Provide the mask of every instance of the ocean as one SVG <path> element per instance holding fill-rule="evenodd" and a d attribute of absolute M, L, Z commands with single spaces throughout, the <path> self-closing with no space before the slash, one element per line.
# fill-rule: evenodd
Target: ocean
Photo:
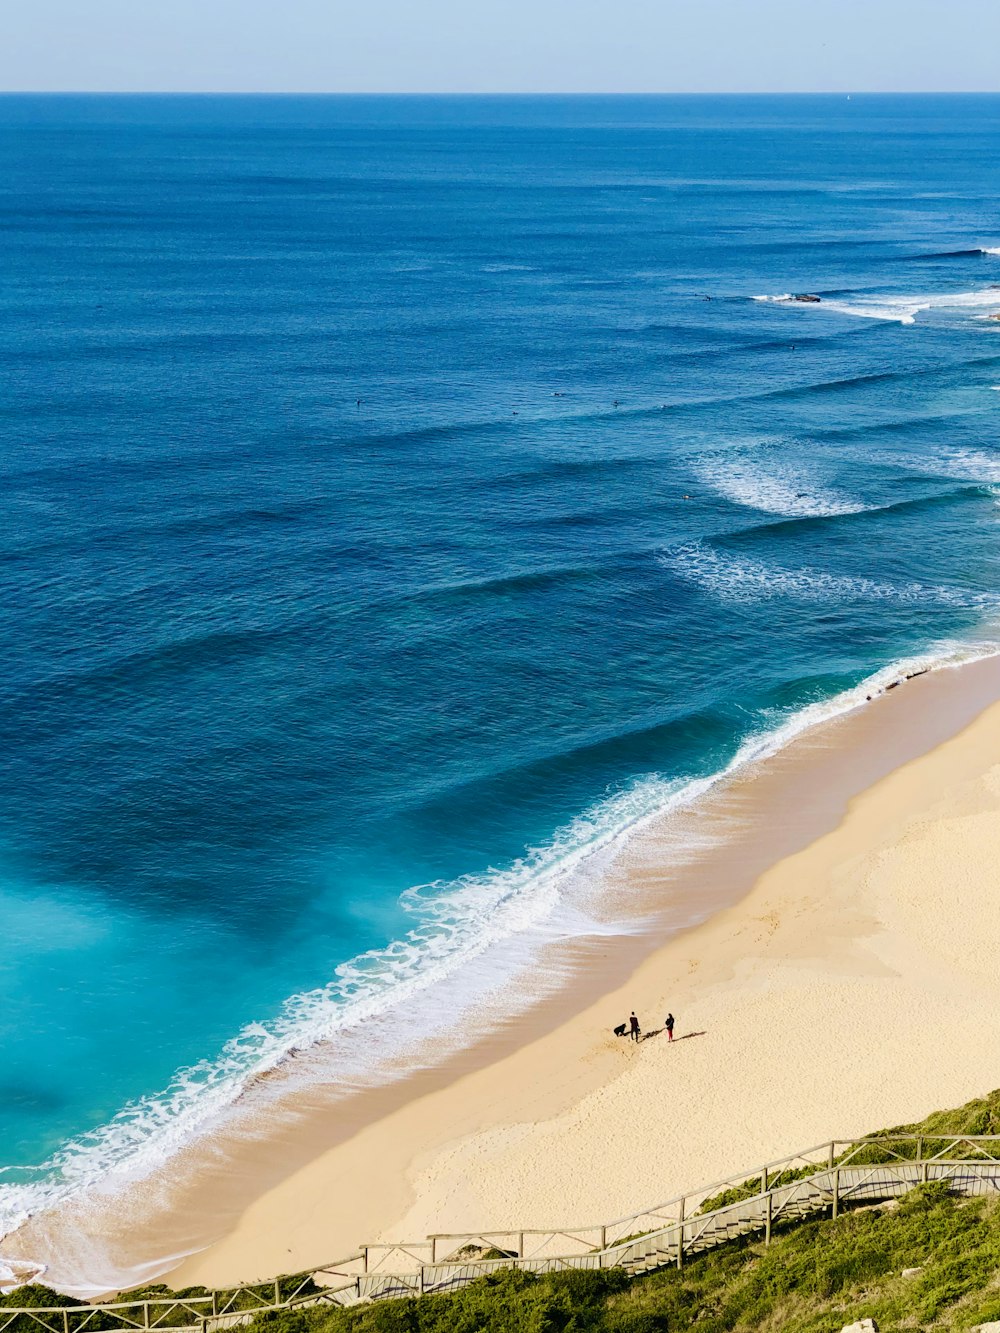
<path fill-rule="evenodd" d="M 543 938 L 593 930 L 594 867 L 639 821 L 696 795 L 731 765 L 862 699 L 872 679 L 1000 646 L 1000 322 L 1000 97 L 335 98 L 10 96 L 0 99 L 0 463 L 4 512 L 0 553 L 0 1235 L 40 1207 L 96 1185 L 136 1180 L 223 1119 L 250 1079 L 305 1048 L 350 1053 L 350 1079 L 376 1079 L 389 1047 L 356 1033 L 395 1032 L 394 1062 L 435 1027 L 455 1037 L 487 988 L 502 1011 L 507 980 Z"/>

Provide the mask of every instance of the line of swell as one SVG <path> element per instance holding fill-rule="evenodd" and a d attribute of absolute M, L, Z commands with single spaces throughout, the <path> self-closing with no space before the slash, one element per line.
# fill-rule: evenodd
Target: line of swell
<path fill-rule="evenodd" d="M 981 612 L 995 609 L 1000 603 L 1000 594 L 981 590 L 950 585 L 873 579 L 863 575 L 836 572 L 810 566 L 784 566 L 702 541 L 692 541 L 665 550 L 660 557 L 661 565 L 682 582 L 697 586 L 723 602 L 752 604 L 775 600 L 830 603 L 831 598 L 843 602 L 906 604 L 947 606 Z"/>
<path fill-rule="evenodd" d="M 58 697 L 64 705 L 67 698 L 117 695 L 135 687 L 137 681 L 171 681 L 201 663 L 223 664 L 250 659 L 299 640 L 304 632 L 321 628 L 327 619 L 340 618 L 339 608 L 304 611 L 265 628 L 240 632 L 213 631 L 130 652 L 78 671 L 58 671 L 10 698 L 14 714 L 27 709 L 37 718 L 36 730 L 44 728 L 47 715 L 46 699 Z M 643 552 L 623 553 L 602 561 L 559 566 L 430 584 L 367 602 L 360 610 L 370 612 L 423 602 L 536 590 L 578 579 L 600 577 L 628 567 Z"/>
<path fill-rule="evenodd" d="M 0 550 L 0 564 L 80 549 L 111 549 L 138 537 L 155 535 L 160 538 L 211 536 L 218 532 L 232 533 L 250 527 L 295 527 L 301 520 L 327 511 L 328 501 L 311 498 L 306 500 L 275 504 L 265 507 L 255 506 L 221 510 L 211 514 L 156 518 L 146 521 L 125 523 L 95 531 L 88 530 L 65 537 L 46 539 Z"/>
<path fill-rule="evenodd" d="M 948 371 L 982 366 L 991 367 L 1000 364 L 1000 355 L 988 355 L 946 362 L 899 371 L 878 372 L 772 390 L 739 398 L 738 402 L 789 399 L 820 393 L 834 393 L 863 386 L 923 379 Z"/>
<path fill-rule="evenodd" d="M 952 259 L 964 259 L 974 257 L 995 256 L 1000 255 L 1000 247 L 974 247 L 970 248 L 933 252 L 921 253 L 904 256 L 904 260 L 909 262 L 927 260 Z"/>
<path fill-rule="evenodd" d="M 36 712 L 39 727 L 44 725 L 46 698 L 57 695 L 63 702 L 72 695 L 116 694 L 135 686 L 137 678 L 167 680 L 178 677 L 201 662 L 232 662 L 254 657 L 295 641 L 306 630 L 320 626 L 322 617 L 312 610 L 263 630 L 240 632 L 216 631 L 129 653 L 79 672 L 60 671 L 35 684 L 19 701 Z M 606 577 L 631 568 L 637 560 L 648 558 L 648 549 L 621 550 L 606 559 L 426 585 L 368 602 L 365 611 L 388 610 L 395 606 L 544 589 L 576 580 Z M 864 520 L 874 514 L 917 513 L 967 498 L 979 498 L 993 494 L 987 479 L 923 496 L 906 498 L 886 504 L 820 513 L 789 514 L 729 529 L 725 535 L 745 539 L 792 530 L 805 531 Z M 713 542 L 711 533 L 699 540 Z"/>
<path fill-rule="evenodd" d="M 758 392 L 723 394 L 677 402 L 649 403 L 633 408 L 626 406 L 576 412 L 542 413 L 464 421 L 309 441 L 315 449 L 385 449 L 458 439 L 489 437 L 536 425 L 583 425 L 610 422 L 653 420 L 668 414 L 684 414 L 724 404 L 790 400 L 815 393 L 834 392 L 866 385 L 921 379 L 951 370 L 1000 365 L 1000 354 L 957 359 L 903 371 L 881 372 L 826 381 L 818 381 Z M 88 460 L 86 466 L 96 472 L 113 471 L 118 478 L 127 475 L 149 477 L 165 473 L 174 474 L 181 468 L 198 463 L 223 466 L 246 453 L 245 445 L 240 447 L 194 451 L 179 459 L 176 453 L 132 458 L 116 457 Z M 9 471 L 8 481 L 56 482 L 66 476 L 79 474 L 80 462 L 69 461 Z M 771 340 L 760 345 L 787 348 L 788 342 Z M 744 350 L 737 345 L 731 352 Z"/>
<path fill-rule="evenodd" d="M 168 681 L 183 674 L 194 664 L 204 661 L 216 666 L 259 655 L 275 644 L 297 632 L 295 626 L 286 624 L 266 631 L 212 631 L 120 655 L 108 661 L 76 671 L 59 671 L 11 696 L 12 716 L 17 716 L 26 708 L 35 719 L 36 732 L 65 725 L 44 706 L 49 698 L 58 698 L 63 704 L 77 696 L 88 698 L 119 695 L 135 686 L 137 679 Z"/>
<path fill-rule="evenodd" d="M 810 439 L 819 442 L 840 443 L 853 439 L 869 439 L 875 437 L 898 435 L 911 436 L 914 431 L 944 426 L 953 428 L 969 414 L 967 410 L 955 412 L 942 412 L 899 417 L 884 421 L 871 423 L 833 425 L 816 427 L 810 431 Z"/>
<path fill-rule="evenodd" d="M 993 485 L 988 480 L 961 486 L 954 486 L 933 493 L 866 507 L 829 513 L 790 514 L 735 528 L 715 537 L 708 535 L 698 540 L 710 542 L 721 536 L 743 539 L 789 531 L 804 532 L 861 522 L 875 515 L 928 512 L 963 499 L 995 498 Z"/>

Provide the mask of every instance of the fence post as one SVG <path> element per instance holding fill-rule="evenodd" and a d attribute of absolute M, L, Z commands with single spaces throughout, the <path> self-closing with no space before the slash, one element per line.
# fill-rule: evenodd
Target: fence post
<path fill-rule="evenodd" d="M 431 1263 L 432 1265 L 436 1263 L 436 1236 L 430 1236 L 431 1250 Z"/>
<path fill-rule="evenodd" d="M 274 1282 L 274 1302 L 275 1306 L 279 1306 L 281 1303 L 281 1299 L 280 1280 L 276 1278 Z"/>
<path fill-rule="evenodd" d="M 606 1225 L 602 1225 L 600 1229 L 600 1248 L 602 1251 L 607 1249 L 607 1229 Z"/>
<path fill-rule="evenodd" d="M 419 1272 L 419 1294 L 422 1296 L 425 1292 L 425 1266 L 421 1264 Z"/>
<path fill-rule="evenodd" d="M 766 1196 L 765 1227 L 765 1245 L 769 1245 L 771 1240 L 773 1208 L 773 1196 L 769 1191 Z"/>
<path fill-rule="evenodd" d="M 837 1219 L 839 1212 L 840 1178 L 840 1167 L 834 1169 L 834 1184 L 832 1210 L 832 1218 Z"/>
<path fill-rule="evenodd" d="M 682 1196 L 679 1206 L 679 1224 L 677 1248 L 676 1265 L 679 1270 L 683 1267 L 684 1233 L 685 1211 L 685 1200 Z"/>
<path fill-rule="evenodd" d="M 524 1234 L 523 1231 L 518 1233 L 517 1246 L 517 1258 L 524 1258 Z"/>
<path fill-rule="evenodd" d="M 149 1305 L 148 1301 L 143 1301 L 143 1325 L 145 1329 L 150 1329 L 149 1314 Z"/>
<path fill-rule="evenodd" d="M 362 1252 L 363 1256 L 364 1273 L 367 1274 L 369 1271 L 369 1247 L 365 1245 Z"/>
<path fill-rule="evenodd" d="M 63 1325 L 64 1333 L 69 1333 L 69 1320 L 68 1311 L 64 1309 L 63 1314 Z"/>
<path fill-rule="evenodd" d="M 835 1161 L 835 1141 L 831 1141 L 829 1146 L 828 1163 L 829 1168 L 833 1168 Z"/>

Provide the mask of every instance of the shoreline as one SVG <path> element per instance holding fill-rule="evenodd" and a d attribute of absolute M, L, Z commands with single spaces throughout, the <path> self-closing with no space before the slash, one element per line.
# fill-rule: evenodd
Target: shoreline
<path fill-rule="evenodd" d="M 629 1069 L 629 1047 L 607 1034 L 628 1013 L 614 1008 L 616 992 L 647 993 L 649 968 L 671 967 L 670 958 L 702 947 L 758 891 L 759 880 L 836 829 L 857 796 L 962 731 L 1000 696 L 1000 659 L 986 658 L 938 670 L 808 730 L 682 811 L 652 822 L 631 838 L 608 877 L 608 886 L 641 918 L 642 933 L 551 945 L 550 960 L 564 974 L 553 992 L 463 1050 L 396 1082 L 340 1100 L 322 1087 L 294 1091 L 271 1107 L 179 1154 L 163 1174 L 117 1197 L 72 1204 L 32 1219 L 0 1246 L 1 1253 L 57 1258 L 48 1279 L 71 1289 L 83 1271 L 92 1277 L 87 1295 L 110 1289 L 124 1270 L 135 1283 L 165 1273 L 172 1285 L 224 1284 L 329 1261 L 367 1239 L 418 1239 L 425 1231 L 507 1224 L 500 1198 L 466 1205 L 439 1187 L 424 1178 L 436 1157 L 446 1158 L 457 1143 L 515 1125 L 549 1123 L 607 1092 Z M 622 1212 L 668 1190 L 644 1186 L 642 1175 L 601 1213 Z M 556 1224 L 586 1212 L 571 1204 L 544 1215 L 525 1197 L 524 1226 Z M 690 843 L 696 833 L 700 850 L 679 865 L 672 842 Z M 703 1174 L 692 1157 L 689 1172 L 672 1180 L 680 1188 L 696 1185 Z M 706 1180 L 742 1163 L 705 1160 Z M 821 1133 L 874 1129 L 873 1123 L 823 1125 Z M 684 911 L 703 920 L 678 932 L 676 918 Z M 777 823 L 766 815 L 794 808 L 796 816 Z M 690 1027 L 679 1013 L 678 1036 Z M 82 1238 L 97 1231 L 96 1249 Z"/>

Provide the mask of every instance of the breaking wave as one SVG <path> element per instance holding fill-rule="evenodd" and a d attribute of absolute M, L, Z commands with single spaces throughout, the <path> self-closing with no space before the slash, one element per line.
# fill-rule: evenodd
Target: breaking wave
<path fill-rule="evenodd" d="M 867 506 L 856 498 L 834 488 L 822 486 L 804 469 L 777 463 L 771 465 L 744 457 L 705 460 L 697 469 L 702 481 L 734 503 L 766 513 L 794 517 L 822 517 L 862 512 Z"/>
<path fill-rule="evenodd" d="M 806 309 L 818 309 L 856 317 L 894 322 L 906 325 L 914 324 L 919 313 L 937 309 L 943 312 L 988 309 L 1000 312 L 1000 287 L 991 287 L 963 292 L 903 295 L 888 294 L 824 295 L 819 300 L 803 302 L 790 293 L 768 296 L 756 296 L 753 300 L 792 305 Z"/>
<path fill-rule="evenodd" d="M 881 602 L 933 604 L 983 610 L 1000 605 L 1000 595 L 916 582 L 897 583 L 853 575 L 837 574 L 810 567 L 789 568 L 720 550 L 703 541 L 693 541 L 660 556 L 664 566 L 681 578 L 727 602 L 758 602 L 780 598 L 804 602 Z"/>

